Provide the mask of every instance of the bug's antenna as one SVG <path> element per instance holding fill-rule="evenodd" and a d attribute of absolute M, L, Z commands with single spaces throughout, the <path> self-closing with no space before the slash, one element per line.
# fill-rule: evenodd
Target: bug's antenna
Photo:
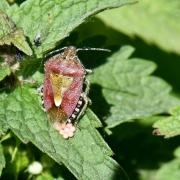
<path fill-rule="evenodd" d="M 76 49 L 77 53 L 79 51 L 86 51 L 90 50 L 95 51 L 100 51 L 111 52 L 111 50 L 102 48 L 94 48 L 88 47 L 86 48 L 78 48 Z"/>
<path fill-rule="evenodd" d="M 45 59 L 49 58 L 49 57 L 57 54 L 63 51 L 63 50 L 68 48 L 69 47 L 64 47 L 59 49 L 58 49 L 48 53 L 48 54 L 45 55 Z"/>

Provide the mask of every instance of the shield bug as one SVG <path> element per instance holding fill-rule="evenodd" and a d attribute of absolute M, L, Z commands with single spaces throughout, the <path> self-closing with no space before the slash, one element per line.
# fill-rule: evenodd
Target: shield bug
<path fill-rule="evenodd" d="M 65 47 L 59 50 L 54 51 L 50 53 L 46 56 L 47 61 L 45 62 L 44 67 L 45 74 L 44 79 L 44 83 L 42 91 L 43 97 L 43 102 L 45 110 L 48 114 L 53 123 L 54 128 L 59 131 L 60 134 L 66 139 L 73 136 L 75 131 L 75 125 L 77 121 L 83 114 L 87 106 L 90 101 L 88 97 L 89 88 L 89 84 L 85 76 L 92 71 L 86 69 L 83 65 L 77 56 L 77 52 L 81 50 L 93 50 L 110 51 L 106 49 L 94 48 L 76 48 L 72 46 L 69 47 Z"/>

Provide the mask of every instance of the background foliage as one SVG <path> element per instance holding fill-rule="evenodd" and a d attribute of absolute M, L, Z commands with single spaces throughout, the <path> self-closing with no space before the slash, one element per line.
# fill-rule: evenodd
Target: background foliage
<path fill-rule="evenodd" d="M 38 0 L 0 0 L 0 7 L 0 138 L 0 169 L 1 179 L 75 179 L 100 179 L 167 180 L 178 180 L 180 176 L 180 149 L 179 145 L 180 123 L 180 101 L 179 92 L 180 88 L 179 77 L 180 58 L 179 54 L 180 28 L 178 22 L 180 14 L 180 4 L 178 0 L 170 1 L 162 0 L 156 1 L 142 0 L 138 2 L 131 0 L 95 0 L 89 1 L 75 0 L 58 1 Z M 68 140 L 64 140 L 52 127 L 48 120 L 47 115 L 43 112 L 37 89 L 43 82 L 43 58 L 46 53 L 58 48 L 70 45 L 81 47 L 99 47 L 111 49 L 112 53 L 102 52 L 82 52 L 78 54 L 85 67 L 92 69 L 94 73 L 88 77 L 91 82 L 90 97 L 93 103 L 87 110 L 78 125 L 78 129 L 75 136 Z M 32 171 L 30 167 L 34 162 L 38 162 L 43 169 L 36 173 Z M 34 42 L 39 35 L 41 43 L 38 47 Z M 111 10 L 106 9 L 116 8 Z"/>

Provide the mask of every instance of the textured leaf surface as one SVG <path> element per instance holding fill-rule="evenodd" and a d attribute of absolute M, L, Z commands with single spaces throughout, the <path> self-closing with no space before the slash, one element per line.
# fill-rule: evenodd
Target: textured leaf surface
<path fill-rule="evenodd" d="M 2 170 L 5 166 L 5 160 L 3 152 L 2 145 L 0 143 L 0 175 L 1 177 Z"/>
<path fill-rule="evenodd" d="M 153 126 L 153 127 L 158 129 L 158 133 L 159 131 L 160 135 L 164 135 L 167 138 L 175 136 L 180 135 L 180 107 L 175 107 L 177 108 L 172 109 L 170 113 L 172 115 L 169 117 L 160 118 Z"/>
<path fill-rule="evenodd" d="M 110 11 L 104 12 L 98 15 L 107 25 L 112 27 L 119 31 L 124 33 L 130 36 L 134 36 L 136 35 L 142 38 L 149 43 L 154 43 L 166 51 L 180 53 L 180 24 L 178 23 L 180 20 L 180 1 L 178 0 L 169 1 L 165 0 L 160 0 L 156 1 L 150 0 L 142 0 L 137 3 L 131 6 L 120 8 L 122 9 L 115 9 Z"/>
<path fill-rule="evenodd" d="M 23 31 L 21 28 L 17 28 L 15 24 L 4 12 L 0 10 L 0 45 L 10 45 L 12 44 L 22 51 L 28 55 L 32 55 L 32 51 L 31 49 L 26 41 Z"/>
<path fill-rule="evenodd" d="M 44 51 L 45 52 L 55 47 L 58 42 L 63 39 L 69 35 L 71 31 L 84 22 L 86 18 L 105 9 L 117 7 L 124 5 L 128 3 L 134 2 L 134 0 L 100 0 L 102 1 L 96 0 L 87 1 L 81 0 L 76 1 L 72 0 L 65 0 L 67 1 L 62 0 L 56 1 L 58 0 L 29 0 L 21 4 L 20 8 L 14 6 L 8 10 L 8 13 L 18 25 L 18 26 L 22 27 L 25 32 L 26 36 L 30 38 L 31 43 L 34 44 L 34 40 L 40 35 L 42 44 L 38 48 L 34 47 L 35 53 L 40 57 Z"/>
<path fill-rule="evenodd" d="M 5 11 L 9 9 L 10 6 L 9 5 L 7 1 L 5 0 L 1 0 L 0 4 L 0 8 L 1 10 L 5 10 Z"/>
<path fill-rule="evenodd" d="M 121 172 L 119 165 L 113 160 L 109 157 L 112 153 L 110 149 L 107 145 L 103 140 L 100 135 L 95 128 L 100 126 L 101 124 L 97 118 L 92 111 L 88 110 L 85 116 L 81 120 L 79 124 L 79 128 L 76 133 L 75 137 L 68 140 L 64 140 L 52 127 L 49 123 L 45 113 L 41 109 L 37 94 L 33 90 L 26 87 L 22 87 L 15 90 L 14 92 L 4 99 L 3 103 L 1 103 L 0 120 L 0 124 L 5 124 L 21 139 L 25 142 L 31 141 L 34 144 L 41 150 L 46 153 L 56 161 L 59 163 L 63 163 L 78 179 L 110 179 L 114 176 L 121 177 L 121 176 L 117 174 Z"/>
<path fill-rule="evenodd" d="M 10 75 L 11 71 L 8 65 L 0 64 L 0 81 L 4 79 L 6 76 Z"/>
<path fill-rule="evenodd" d="M 151 115 L 160 113 L 165 112 L 170 108 L 175 105 L 180 103 L 178 99 L 169 95 L 171 89 L 169 85 L 161 79 L 150 75 L 156 68 L 155 64 L 152 62 L 134 58 L 129 59 L 129 56 L 133 53 L 133 48 L 128 46 L 124 46 L 121 50 L 114 54 L 108 59 L 107 63 L 95 69 L 91 79 L 92 82 L 98 84 L 102 87 L 102 91 L 105 98 L 110 105 L 112 105 L 111 110 L 111 115 L 107 118 L 106 122 L 109 127 L 113 127 L 123 122 L 138 118 L 142 118 L 147 117 Z"/>
<path fill-rule="evenodd" d="M 8 129 L 8 125 L 7 125 L 5 120 L 6 120 L 5 114 L 4 103 L 3 103 L 5 99 L 7 96 L 5 93 L 1 93 L 0 96 L 0 103 L 1 101 L 0 106 L 0 122 L 1 120 L 0 125 L 0 135 L 4 135 Z"/>

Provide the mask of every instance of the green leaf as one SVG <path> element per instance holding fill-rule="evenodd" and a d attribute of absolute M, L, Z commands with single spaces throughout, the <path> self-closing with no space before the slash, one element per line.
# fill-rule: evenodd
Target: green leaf
<path fill-rule="evenodd" d="M 180 54 L 180 49 L 179 45 L 180 41 L 180 24 L 178 23 L 180 20 L 180 11 L 179 7 L 180 5 L 180 1 L 178 0 L 169 1 L 163 0 L 154 1 L 150 0 L 142 0 L 137 3 L 131 6 L 125 7 L 121 9 L 116 9 L 109 11 L 101 13 L 98 17 L 102 20 L 109 26 L 132 37 L 137 36 L 149 43 L 158 45 L 161 48 L 169 52 L 174 52 Z"/>
<path fill-rule="evenodd" d="M 173 108 L 170 112 L 171 116 L 170 117 L 166 117 L 162 118 L 164 117 L 159 118 L 159 120 L 158 121 L 154 123 L 153 127 L 156 128 L 156 132 L 157 130 L 159 135 L 163 135 L 167 138 L 175 136 L 180 135 L 180 107 L 175 107 L 177 108 Z"/>
<path fill-rule="evenodd" d="M 106 100 L 111 107 L 110 110 L 111 114 L 106 120 L 108 127 L 113 127 L 123 122 L 129 121 L 133 119 L 144 118 L 152 115 L 161 113 L 166 112 L 172 107 L 180 103 L 179 99 L 169 95 L 171 88 L 166 82 L 161 79 L 157 77 L 152 76 L 151 73 L 155 70 L 156 66 L 153 62 L 148 61 L 136 58 L 128 59 L 134 50 L 131 46 L 124 46 L 123 48 L 111 56 L 106 63 L 97 68 L 94 69 L 94 73 L 91 77 L 91 82 L 98 84 L 102 87 L 102 92 Z"/>
<path fill-rule="evenodd" d="M 176 159 L 174 160 L 173 160 L 163 165 L 157 173 L 155 177 L 158 180 L 176 180 L 180 179 L 180 159 Z"/>
<path fill-rule="evenodd" d="M 180 147 L 179 147 L 177 148 L 176 148 L 174 152 L 175 158 L 172 160 L 163 164 L 158 170 L 155 175 L 154 178 L 158 180 L 176 180 L 180 179 Z"/>
<path fill-rule="evenodd" d="M 138 173 L 140 176 L 139 180 L 176 180 L 180 179 L 180 147 L 179 147 L 175 149 L 174 154 L 175 158 L 171 160 L 160 164 L 160 168 L 155 168 L 151 169 L 147 168 L 139 170 L 138 169 Z M 170 145 L 168 142 L 168 146 Z M 168 157 L 168 154 L 167 155 Z"/>
<path fill-rule="evenodd" d="M 8 126 L 6 122 L 5 110 L 3 104 L 3 103 L 7 96 L 5 93 L 1 93 L 0 96 L 0 102 L 3 102 L 1 103 L 0 104 L 0 135 L 4 135 L 7 131 L 8 130 Z"/>
<path fill-rule="evenodd" d="M 7 1 L 5 0 L 1 0 L 0 3 L 0 9 L 3 10 L 7 11 L 9 8 L 10 7 Z"/>
<path fill-rule="evenodd" d="M 53 177 L 50 173 L 46 172 L 44 174 L 44 171 L 41 175 L 37 176 L 36 180 L 52 180 L 57 179 Z M 63 179 L 62 178 L 62 180 L 63 180 Z"/>
<path fill-rule="evenodd" d="M 13 168 L 15 172 L 14 172 L 16 175 L 20 173 L 21 171 L 26 169 L 28 166 L 30 162 L 28 155 L 28 151 L 22 151 L 22 150 L 20 151 L 17 146 L 17 151 L 13 162 L 12 165 L 13 163 Z"/>
<path fill-rule="evenodd" d="M 5 157 L 4 157 L 2 145 L 0 143 L 0 177 L 2 172 L 2 171 L 5 166 Z"/>
<path fill-rule="evenodd" d="M 85 19 L 97 13 L 106 9 L 118 7 L 126 4 L 134 2 L 134 0 L 100 0 L 102 1 L 94 0 L 88 1 L 80 0 L 76 1 L 72 0 L 65 0 L 67 1 L 62 0 L 56 1 L 58 0 L 28 0 L 21 4 L 19 8 L 17 6 L 13 6 L 8 12 L 8 13 L 19 26 L 22 27 L 25 32 L 26 36 L 28 36 L 32 44 L 34 44 L 34 39 L 40 35 L 42 43 L 41 46 L 37 47 L 34 46 L 34 50 L 37 56 L 42 56 L 42 54 L 49 50 L 53 49 L 57 44 L 61 40 L 68 36 L 69 36 L 70 32 L 85 21 Z"/>
<path fill-rule="evenodd" d="M 32 79 L 39 85 L 37 86 L 41 86 L 43 84 L 44 78 L 44 74 L 43 74 L 38 71 L 37 71 L 33 74 Z"/>
<path fill-rule="evenodd" d="M 0 81 L 4 79 L 6 76 L 10 75 L 11 71 L 8 65 L 4 64 L 0 64 Z"/>
<path fill-rule="evenodd" d="M 26 41 L 23 31 L 21 28 L 17 28 L 15 24 L 4 12 L 0 10 L 0 41 L 0 45 L 11 45 L 11 43 L 19 49 L 28 55 L 32 55 L 32 51 L 27 42 Z"/>
<path fill-rule="evenodd" d="M 101 126 L 100 122 L 97 118 L 92 111 L 88 110 L 82 119 L 80 120 L 79 127 L 74 137 L 68 140 L 63 139 L 59 133 L 50 125 L 46 115 L 41 108 L 40 103 L 40 98 L 34 90 L 27 87 L 19 87 L 6 98 L 0 105 L 2 110 L 0 112 L 0 117 L 6 117 L 0 119 L 0 123 L 7 124 L 10 129 L 23 141 L 26 142 L 30 141 L 38 147 L 39 149 L 47 154 L 57 162 L 60 163 L 62 162 L 78 179 L 110 179 L 114 176 L 121 177 L 120 172 L 122 172 L 118 164 L 112 159 L 108 156 L 112 155 L 112 152 L 95 128 Z"/>

